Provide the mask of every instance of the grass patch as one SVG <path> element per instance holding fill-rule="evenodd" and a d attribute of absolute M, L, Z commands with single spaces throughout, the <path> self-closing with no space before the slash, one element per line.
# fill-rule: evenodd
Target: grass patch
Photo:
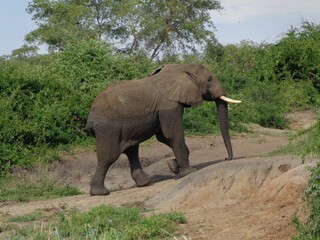
<path fill-rule="evenodd" d="M 81 212 L 77 209 L 72 209 L 66 212 L 57 212 L 54 219 L 50 220 L 47 224 L 36 224 L 16 230 L 11 239 L 98 239 L 155 239 L 173 239 L 179 229 L 179 225 L 186 222 L 185 216 L 179 212 L 175 212 L 167 214 L 154 214 L 148 217 L 144 215 L 145 210 L 133 207 L 118 207 L 101 205 L 86 212 Z M 32 214 L 20 217 L 23 219 L 27 219 L 38 214 Z"/>
<path fill-rule="evenodd" d="M 308 157 L 316 156 L 320 156 L 320 118 L 315 125 L 308 129 L 299 132 L 290 137 L 290 143 L 286 146 L 279 148 L 279 149 L 272 152 L 272 155 L 283 155 L 287 154 L 292 155 L 297 155 L 302 156 L 303 162 Z"/>
<path fill-rule="evenodd" d="M 297 236 L 292 237 L 296 240 L 315 239 L 320 239 L 320 173 L 320 162 L 318 161 L 316 165 L 310 169 L 311 174 L 310 178 L 308 182 L 308 187 L 305 192 L 305 200 L 306 204 L 301 215 L 296 214 L 293 219 L 293 223 L 294 223 L 298 232 Z M 320 118 L 317 122 L 313 127 L 305 131 L 300 133 L 299 136 L 305 138 L 295 145 L 297 153 L 303 157 L 304 160 L 308 156 L 316 156 L 320 157 Z"/>
<path fill-rule="evenodd" d="M 316 166 L 310 169 L 311 171 L 311 176 L 308 183 L 308 187 L 305 193 L 305 198 L 306 204 L 304 209 L 299 212 L 294 216 L 293 221 L 298 231 L 298 235 L 293 237 L 294 240 L 320 239 L 320 162 L 318 162 Z M 301 212 L 300 216 L 297 215 Z"/>
<path fill-rule="evenodd" d="M 33 212 L 33 213 L 20 216 L 13 217 L 8 219 L 8 222 L 29 222 L 38 220 L 44 218 L 45 215 L 40 211 L 35 211 L 37 212 Z"/>
<path fill-rule="evenodd" d="M 16 177 L 8 176 L 10 177 L 0 178 L 0 202 L 27 202 L 31 200 L 47 199 L 59 197 L 77 195 L 82 193 L 78 188 L 65 184 L 59 182 L 55 180 L 49 178 L 45 176 L 41 176 L 34 180 L 28 179 L 25 177 Z"/>

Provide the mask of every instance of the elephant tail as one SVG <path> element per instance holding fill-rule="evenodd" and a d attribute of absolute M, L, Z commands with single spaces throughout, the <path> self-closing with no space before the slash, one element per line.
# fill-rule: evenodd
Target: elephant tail
<path fill-rule="evenodd" d="M 95 131 L 94 131 L 92 122 L 88 121 L 84 130 L 89 136 L 95 137 Z"/>

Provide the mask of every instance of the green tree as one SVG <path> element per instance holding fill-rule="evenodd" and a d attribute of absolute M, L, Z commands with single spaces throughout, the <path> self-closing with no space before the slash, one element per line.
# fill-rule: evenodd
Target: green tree
<path fill-rule="evenodd" d="M 38 50 L 39 49 L 35 46 L 28 46 L 24 44 L 21 48 L 16 49 L 12 51 L 11 56 L 13 58 L 23 58 L 32 57 L 30 56 L 36 55 L 36 53 Z"/>
<path fill-rule="evenodd" d="M 96 38 L 96 32 L 91 27 L 91 21 L 90 16 L 91 16 L 89 8 L 84 4 L 89 1 L 83 0 L 65 0 L 67 1 L 60 0 L 56 1 L 52 0 L 33 0 L 28 6 L 26 10 L 28 14 L 33 14 L 33 19 L 39 27 L 25 36 L 26 41 L 30 43 L 34 43 L 47 44 L 49 47 L 49 51 L 53 51 L 57 50 L 62 51 L 68 42 L 76 40 L 82 40 L 88 38 Z"/>
<path fill-rule="evenodd" d="M 210 18 L 209 10 L 220 10 L 221 8 L 220 2 L 216 0 L 192 0 L 188 1 L 174 0 L 139 0 L 137 6 L 138 8 L 132 16 L 135 20 L 138 19 L 133 26 L 130 34 L 133 39 L 131 46 L 131 50 L 140 51 L 138 50 L 144 49 L 152 60 L 161 52 L 165 53 L 169 51 L 173 52 L 176 50 L 184 50 L 188 49 L 195 50 L 195 45 L 201 45 L 214 38 L 213 32 L 214 26 Z"/>
<path fill-rule="evenodd" d="M 122 47 L 122 50 L 132 53 L 140 53 L 153 59 L 162 53 L 171 52 L 189 49 L 195 50 L 195 46 L 203 44 L 213 38 L 214 25 L 210 19 L 210 10 L 221 10 L 220 0 L 191 0 L 189 1 L 175 0 L 68 0 L 34 0 L 28 5 L 27 12 L 33 15 L 33 20 L 40 26 L 25 37 L 28 42 L 36 42 L 48 44 L 51 50 L 62 50 L 68 42 L 91 38 L 112 42 Z"/>

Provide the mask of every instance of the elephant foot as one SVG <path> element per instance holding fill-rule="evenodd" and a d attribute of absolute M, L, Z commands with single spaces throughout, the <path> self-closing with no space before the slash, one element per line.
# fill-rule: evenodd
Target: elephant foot
<path fill-rule="evenodd" d="M 174 174 L 178 174 L 179 172 L 178 164 L 177 163 L 175 159 L 169 159 L 171 160 L 167 160 L 167 164 L 169 168 Z"/>
<path fill-rule="evenodd" d="M 132 177 L 138 187 L 146 186 L 152 179 L 149 175 L 144 172 L 144 171 L 140 169 L 138 170 L 137 170 L 132 173 Z"/>
<path fill-rule="evenodd" d="M 197 171 L 197 169 L 193 167 L 189 166 L 191 167 L 184 168 L 180 168 L 179 170 L 179 174 L 178 175 L 180 178 L 190 174 L 191 173 Z"/>
<path fill-rule="evenodd" d="M 106 188 L 104 186 L 102 187 L 91 187 L 90 190 L 90 195 L 93 196 L 105 195 L 109 195 L 110 193 L 110 191 Z"/>

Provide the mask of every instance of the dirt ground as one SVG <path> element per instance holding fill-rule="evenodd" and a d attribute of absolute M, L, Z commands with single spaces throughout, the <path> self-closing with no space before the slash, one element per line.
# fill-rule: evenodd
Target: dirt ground
<path fill-rule="evenodd" d="M 68 208 L 75 207 L 81 210 L 86 210 L 101 204 L 111 204 L 115 205 L 132 204 L 154 209 L 158 212 L 169 212 L 173 210 L 185 212 L 188 222 L 182 225 L 182 234 L 184 239 L 289 239 L 295 232 L 294 227 L 291 223 L 292 216 L 303 204 L 302 200 L 303 192 L 306 187 L 309 174 L 306 167 L 315 163 L 316 159 L 310 159 L 303 164 L 301 157 L 285 156 L 270 157 L 269 153 L 288 143 L 288 137 L 292 132 L 310 127 L 315 121 L 311 110 L 288 115 L 291 120 L 291 130 L 282 130 L 268 129 L 255 125 L 249 126 L 256 134 L 244 134 L 233 136 L 232 141 L 235 159 L 231 161 L 223 161 L 227 154 L 221 136 L 189 137 L 186 140 L 190 150 L 190 163 L 199 170 L 183 178 L 177 179 L 169 170 L 165 161 L 174 158 L 171 150 L 166 146 L 156 142 L 149 142 L 140 148 L 140 155 L 145 171 L 154 177 L 150 186 L 140 188 L 136 187 L 130 175 L 127 159 L 123 156 L 112 166 L 107 175 L 105 184 L 113 192 L 108 196 L 90 197 L 88 193 L 89 189 L 89 182 L 95 167 L 96 161 L 95 151 L 63 157 L 49 167 L 49 174 L 53 177 L 79 187 L 86 194 L 49 200 L 24 203 L 11 203 L 0 206 L 0 212 L 11 216 L 15 216 L 30 213 L 37 209 L 56 208 L 63 205 Z"/>

